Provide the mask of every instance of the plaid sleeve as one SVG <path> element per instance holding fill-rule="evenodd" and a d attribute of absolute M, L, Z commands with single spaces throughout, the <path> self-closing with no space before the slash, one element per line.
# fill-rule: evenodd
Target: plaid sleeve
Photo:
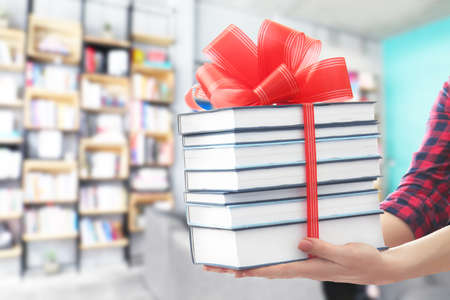
<path fill-rule="evenodd" d="M 416 238 L 423 236 L 449 224 L 450 218 L 449 190 L 450 186 L 450 108 L 449 82 L 447 80 L 433 107 L 428 124 L 428 129 L 421 146 L 418 152 L 414 153 L 412 162 L 408 172 L 404 175 L 398 188 L 381 203 L 380 208 L 400 218 L 409 225 Z"/>

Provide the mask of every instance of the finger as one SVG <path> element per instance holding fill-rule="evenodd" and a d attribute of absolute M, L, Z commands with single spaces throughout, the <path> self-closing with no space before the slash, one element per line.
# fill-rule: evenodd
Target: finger
<path fill-rule="evenodd" d="M 246 277 L 260 277 L 272 279 L 277 278 L 296 278 L 300 277 L 313 279 L 316 280 L 325 280 L 332 274 L 336 274 L 341 268 L 340 266 L 330 261 L 318 258 L 308 260 L 276 265 L 245 270 L 237 271 L 235 272 L 237 278 Z"/>
<path fill-rule="evenodd" d="M 348 257 L 347 251 L 344 246 L 334 245 L 319 239 L 311 238 L 306 238 L 299 243 L 298 248 L 304 252 L 310 255 L 314 256 L 334 262 L 339 264 L 345 261 Z"/>
<path fill-rule="evenodd" d="M 203 270 L 212 272 L 221 273 L 234 273 L 234 270 L 220 267 L 204 265 L 203 268 Z"/>

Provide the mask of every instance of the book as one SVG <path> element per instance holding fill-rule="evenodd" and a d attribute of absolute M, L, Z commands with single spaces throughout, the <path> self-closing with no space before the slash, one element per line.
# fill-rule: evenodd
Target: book
<path fill-rule="evenodd" d="M 235 229 L 250 228 L 275 224 L 283 224 L 303 222 L 307 220 L 306 196 L 302 198 L 292 198 L 288 199 L 259 202 L 231 204 L 222 206 L 216 205 L 209 205 L 194 203 L 187 203 L 187 221 L 189 226 L 193 226 L 237 230 Z M 348 216 L 357 215 L 363 212 L 379 211 L 379 203 L 377 190 L 370 190 L 372 191 L 319 196 L 318 203 L 319 218 L 331 218 L 338 217 L 343 215 Z"/>
<path fill-rule="evenodd" d="M 21 188 L 11 187 L 0 187 L 0 215 L 18 214 L 22 212 L 23 207 L 22 202 L 23 204 L 23 196 Z"/>
<path fill-rule="evenodd" d="M 80 190 L 80 210 L 100 210 L 98 211 L 107 210 L 120 210 L 126 208 L 126 191 L 124 187 L 121 183 L 101 183 L 99 184 L 83 186 Z"/>
<path fill-rule="evenodd" d="M 183 146 L 187 147 L 192 146 L 199 146 L 225 144 L 241 144 L 267 142 L 272 142 L 296 140 L 300 140 L 304 139 L 304 132 L 302 127 L 292 128 L 288 128 L 282 129 L 276 129 L 262 130 L 252 129 L 252 131 L 242 131 L 232 130 L 220 132 L 185 135 L 182 138 Z M 331 124 L 317 125 L 315 129 L 315 137 L 318 138 L 360 136 L 369 135 L 378 133 L 377 123 L 374 121 L 368 121 L 366 122 L 357 122 L 333 125 Z"/>
<path fill-rule="evenodd" d="M 31 104 L 30 120 L 31 126 L 36 128 L 49 129 L 75 129 L 77 122 L 77 114 L 75 106 L 67 104 L 59 103 L 55 103 L 54 101 L 43 99 L 32 99 Z"/>
<path fill-rule="evenodd" d="M 254 167 L 268 165 L 275 165 L 304 162 L 305 158 L 304 140 L 238 145 L 224 145 L 187 147 L 184 150 L 184 156 L 185 168 L 189 170 L 233 169 L 247 167 Z M 337 138 L 325 138 L 316 140 L 316 156 L 318 161 L 373 156 L 378 154 L 377 135 L 368 136 Z"/>
<path fill-rule="evenodd" d="M 277 187 L 305 184 L 306 182 L 305 163 L 295 163 L 297 164 L 275 165 L 260 167 L 244 168 L 232 170 L 185 170 L 185 177 L 187 191 L 193 191 L 203 190 L 208 191 L 243 191 L 262 188 Z M 322 161 L 317 161 L 317 179 L 318 183 L 333 182 L 337 182 L 365 177 L 375 177 L 380 175 L 379 162 L 379 156 L 369 156 L 364 158 L 334 160 Z"/>
<path fill-rule="evenodd" d="M 0 148 L 0 161 L 2 162 L 2 166 L 0 169 L 0 179 L 19 179 L 21 172 L 22 155 L 20 150 L 16 150 L 7 148 Z"/>
<path fill-rule="evenodd" d="M 163 165 L 170 165 L 173 161 L 173 141 L 171 140 L 164 141 L 149 137 L 146 137 L 144 133 L 135 133 L 130 136 L 130 143 L 131 163 L 136 166 L 148 164 Z"/>
<path fill-rule="evenodd" d="M 212 228 L 190 226 L 191 251 L 193 262 L 197 264 L 201 264 L 224 267 L 234 269 L 244 269 L 302 260 L 307 258 L 307 254 L 299 250 L 297 246 L 300 241 L 306 234 L 306 222 L 301 222 L 290 224 L 281 224 L 237 230 L 218 229 Z M 343 216 L 320 220 L 319 235 L 322 240 L 335 244 L 344 244 L 352 242 L 365 243 L 383 250 L 384 245 L 380 222 L 379 211 L 357 216 Z"/>
<path fill-rule="evenodd" d="M 163 191 L 169 189 L 169 174 L 168 169 L 164 168 L 140 168 L 131 173 L 130 184 L 133 189 L 139 191 Z"/>
<path fill-rule="evenodd" d="M 286 199 L 306 197 L 306 186 L 295 186 L 297 187 L 273 188 L 263 188 L 253 191 L 241 192 L 227 191 L 229 192 L 219 191 L 214 192 L 206 191 L 186 192 L 184 195 L 186 203 L 194 203 L 216 205 L 221 205 L 258 202 Z M 356 191 L 361 192 L 373 190 L 375 177 L 370 177 L 368 178 L 361 178 L 351 181 L 336 183 L 329 183 L 319 184 L 317 190 L 319 196 L 347 193 Z"/>
<path fill-rule="evenodd" d="M 133 117 L 131 121 L 130 129 L 136 131 L 140 130 L 144 130 L 152 133 L 161 134 L 167 134 L 171 132 L 171 127 L 172 113 L 168 107 L 155 105 L 149 103 L 145 103 L 141 101 L 133 101 L 130 106 L 130 112 Z"/>
<path fill-rule="evenodd" d="M 25 174 L 24 179 L 24 198 L 28 201 L 42 201 L 65 200 L 69 201 L 77 198 L 78 183 L 78 179 L 76 171 L 65 173 L 37 172 L 33 171 Z"/>
<path fill-rule="evenodd" d="M 123 237 L 122 226 L 123 226 L 122 222 L 118 221 L 110 220 L 101 220 L 89 218 L 83 218 L 80 223 L 81 239 L 82 245 L 92 245 L 98 243 L 103 243 L 117 240 Z"/>
<path fill-rule="evenodd" d="M 64 234 L 77 232 L 77 220 L 76 211 L 72 208 L 67 208 L 55 206 L 46 206 L 48 207 L 32 208 L 28 208 L 25 212 L 25 225 L 26 233 L 31 234 Z"/>
<path fill-rule="evenodd" d="M 82 175 L 85 176 L 95 178 L 114 178 L 120 176 L 120 162 L 121 158 L 119 154 L 115 152 L 107 151 L 87 151 L 84 166 L 82 170 Z"/>
<path fill-rule="evenodd" d="M 244 130 L 257 128 L 262 129 L 270 129 L 296 127 L 303 125 L 302 105 L 293 105 L 275 106 L 271 106 L 254 106 L 225 108 L 200 112 L 182 114 L 178 115 L 178 120 L 179 132 L 183 135 L 197 133 L 205 133 L 226 131 L 233 130 Z M 315 125 L 328 124 L 335 124 L 357 122 L 374 121 L 375 102 L 368 102 L 326 102 L 314 104 L 315 120 Z"/>
<path fill-rule="evenodd" d="M 126 105 L 128 94 L 127 88 L 119 85 L 113 84 L 102 84 L 93 82 L 85 78 L 81 82 L 82 88 L 82 99 L 83 107 L 88 109 L 109 108 L 124 108 Z"/>

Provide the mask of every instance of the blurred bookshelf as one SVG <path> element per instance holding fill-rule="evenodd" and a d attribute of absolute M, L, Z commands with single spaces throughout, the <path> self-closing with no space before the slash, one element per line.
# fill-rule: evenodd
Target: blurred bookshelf
<path fill-rule="evenodd" d="M 175 39 L 169 36 L 133 31 L 133 15 L 140 9 L 132 2 L 116 9 L 123 9 L 127 17 L 125 39 L 110 33 L 91 33 L 85 25 L 89 1 L 81 0 L 80 21 L 52 18 L 35 14 L 32 0 L 27 0 L 25 30 L 0 27 L 0 90 L 0 158 L 4 165 L 0 169 L 0 233 L 7 232 L 10 238 L 7 246 L 0 244 L 0 268 L 3 260 L 15 260 L 19 275 L 43 271 L 46 263 L 57 262 L 62 269 L 83 269 L 90 264 L 97 266 L 100 252 L 104 264 L 117 263 L 133 264 L 133 234 L 142 239 L 145 228 L 145 207 L 162 205 L 161 209 L 173 209 L 169 167 L 173 164 L 174 131 L 171 105 L 174 101 L 175 72 L 170 59 L 170 47 L 175 44 Z"/>
<path fill-rule="evenodd" d="M 0 88 L 2 92 L 0 96 L 0 160 L 2 164 L 0 171 L 0 233 L 2 237 L 2 243 L 0 243 L 0 269 L 5 262 L 7 270 L 13 263 L 16 277 L 20 274 L 23 251 L 22 242 L 23 197 L 21 184 L 23 156 L 24 152 L 23 141 L 23 116 L 22 111 L 23 105 L 21 88 L 18 78 L 22 77 L 25 64 L 25 34 L 23 30 L 8 28 L 0 28 L 0 72 L 2 72 L 0 79 Z"/>

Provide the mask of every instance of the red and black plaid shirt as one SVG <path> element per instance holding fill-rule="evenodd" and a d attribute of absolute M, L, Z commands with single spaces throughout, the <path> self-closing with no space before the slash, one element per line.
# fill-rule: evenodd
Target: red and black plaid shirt
<path fill-rule="evenodd" d="M 449 202 L 450 174 L 450 81 L 446 81 L 433 107 L 428 123 L 428 129 L 421 146 L 418 152 L 414 153 L 412 162 L 409 170 L 403 177 L 396 191 L 390 194 L 381 204 L 381 208 L 405 221 L 410 227 L 416 238 L 418 238 L 448 225 L 450 221 L 450 206 Z"/>

